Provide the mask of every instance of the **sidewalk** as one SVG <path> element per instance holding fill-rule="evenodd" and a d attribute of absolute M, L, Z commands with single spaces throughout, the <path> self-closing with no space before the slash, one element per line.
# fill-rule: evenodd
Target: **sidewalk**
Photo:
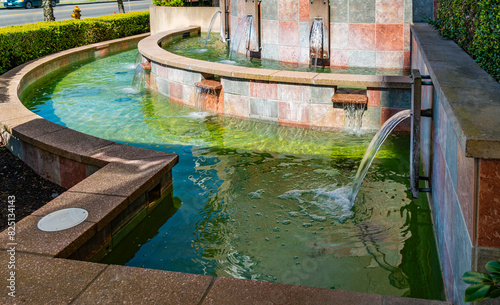
<path fill-rule="evenodd" d="M 55 6 L 63 6 L 74 5 L 89 4 L 108 3 L 117 3 L 117 1 L 115 0 L 60 0 L 60 2 Z M 3 2 L 6 0 L 0 0 L 0 10 L 2 9 L 6 9 L 8 8 L 4 7 Z M 140 0 L 123 0 L 123 4 L 126 5 L 130 1 L 130 2 L 134 1 L 138 1 Z M 22 9 L 24 8 L 20 8 L 18 9 Z"/>

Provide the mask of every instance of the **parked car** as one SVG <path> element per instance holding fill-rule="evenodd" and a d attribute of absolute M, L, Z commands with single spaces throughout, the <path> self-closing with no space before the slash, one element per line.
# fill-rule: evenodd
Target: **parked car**
<path fill-rule="evenodd" d="M 23 7 L 26 9 L 29 9 L 33 7 L 38 7 L 42 6 L 42 0 L 5 0 L 3 3 L 4 7 L 8 8 Z M 51 5 L 55 8 L 56 4 L 60 2 L 60 0 L 51 0 Z"/>

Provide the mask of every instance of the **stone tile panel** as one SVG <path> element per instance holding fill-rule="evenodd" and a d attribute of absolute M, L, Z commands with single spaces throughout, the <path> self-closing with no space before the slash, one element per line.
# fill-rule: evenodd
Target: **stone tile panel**
<path fill-rule="evenodd" d="M 376 0 L 376 24 L 402 24 L 404 21 L 404 0 Z"/>
<path fill-rule="evenodd" d="M 404 26 L 401 24 L 376 24 L 376 50 L 381 51 L 403 51 L 404 45 L 403 39 L 404 35 Z"/>
<path fill-rule="evenodd" d="M 376 24 L 349 24 L 348 35 L 349 35 L 348 40 L 348 48 L 351 50 L 374 50 L 376 45 Z"/>
<path fill-rule="evenodd" d="M 478 238 L 477 243 L 478 246 L 500 248 L 500 198 L 498 195 L 498 191 L 500 188 L 500 160 L 496 159 L 491 160 L 481 159 L 479 165 L 479 192 L 478 215 L 478 230 L 477 234 Z"/>
<path fill-rule="evenodd" d="M 350 0 L 348 6 L 349 4 L 349 23 L 376 23 L 376 15 L 375 11 L 376 7 L 376 0 Z"/>
<path fill-rule="evenodd" d="M 380 118 L 380 122 L 382 125 L 386 121 L 391 117 L 402 110 L 403 109 L 395 108 L 391 108 L 381 107 L 380 110 L 381 111 Z M 411 123 L 410 118 L 407 118 L 397 125 L 394 129 L 394 131 L 406 132 L 410 132 L 411 130 Z"/>
<path fill-rule="evenodd" d="M 331 53 L 333 53 L 338 52 L 335 50 L 346 50 L 348 49 L 349 35 L 349 24 L 347 23 L 331 23 L 330 32 L 330 37 Z"/>
<path fill-rule="evenodd" d="M 286 21 L 279 21 L 279 43 L 280 47 L 282 46 L 286 46 L 299 47 L 299 24 L 298 22 Z M 288 2 L 293 2 L 291 1 L 285 1 Z"/>
<path fill-rule="evenodd" d="M 253 97 L 278 100 L 278 84 L 273 82 L 254 81 L 250 81 L 249 88 L 250 86 L 250 96 Z"/>
<path fill-rule="evenodd" d="M 224 93 L 224 107 L 226 114 L 239 117 L 248 118 L 250 113 L 249 98 L 248 96 L 242 96 L 226 93 Z"/>
<path fill-rule="evenodd" d="M 63 157 L 59 157 L 59 163 L 61 186 L 64 188 L 68 189 L 72 187 L 83 180 L 87 177 L 86 172 L 86 168 L 85 164 L 68 159 Z"/>
<path fill-rule="evenodd" d="M 298 22 L 299 20 L 299 5 L 298 1 L 280 0 L 278 0 L 279 21 L 280 20 L 287 21 L 291 21 Z"/>

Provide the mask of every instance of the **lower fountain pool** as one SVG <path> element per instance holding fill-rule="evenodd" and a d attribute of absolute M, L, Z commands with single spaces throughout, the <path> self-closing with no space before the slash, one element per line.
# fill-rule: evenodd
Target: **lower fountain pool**
<path fill-rule="evenodd" d="M 82 132 L 121 143 L 179 154 L 179 163 L 173 169 L 173 201 L 161 205 L 104 258 L 101 262 L 182 272 L 250 279 L 380 294 L 444 300 L 444 292 L 431 221 L 429 205 L 424 199 L 412 200 L 408 192 L 409 152 L 409 135 L 390 135 L 379 152 L 363 183 L 352 210 L 346 209 L 341 187 L 351 183 L 363 155 L 375 132 L 353 133 L 341 131 L 326 131 L 279 126 L 275 123 L 251 121 L 219 116 L 174 103 L 150 91 L 138 91 L 131 88 L 136 51 L 129 51 L 83 64 L 75 65 L 55 75 L 49 75 L 28 88 L 22 99 L 26 106 L 46 119 Z"/>

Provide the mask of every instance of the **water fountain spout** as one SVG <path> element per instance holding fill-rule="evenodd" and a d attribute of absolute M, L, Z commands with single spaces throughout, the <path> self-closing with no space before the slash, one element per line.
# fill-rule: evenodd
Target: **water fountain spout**
<path fill-rule="evenodd" d="M 397 113 L 390 118 L 385 122 L 381 128 L 374 137 L 371 142 L 361 162 L 353 182 L 352 190 L 348 198 L 352 206 L 354 203 L 354 201 L 359 190 L 363 180 L 366 175 L 369 168 L 374 158 L 380 147 L 385 140 L 396 126 L 400 123 L 407 118 L 411 117 L 411 110 L 404 110 Z"/>
<path fill-rule="evenodd" d="M 213 25 L 217 16 L 219 15 L 220 17 L 220 39 L 223 43 L 227 43 L 227 41 L 223 32 L 223 26 L 222 11 L 220 10 L 218 10 L 213 16 L 210 23 L 206 39 L 204 46 L 204 48 L 206 48 Z"/>

